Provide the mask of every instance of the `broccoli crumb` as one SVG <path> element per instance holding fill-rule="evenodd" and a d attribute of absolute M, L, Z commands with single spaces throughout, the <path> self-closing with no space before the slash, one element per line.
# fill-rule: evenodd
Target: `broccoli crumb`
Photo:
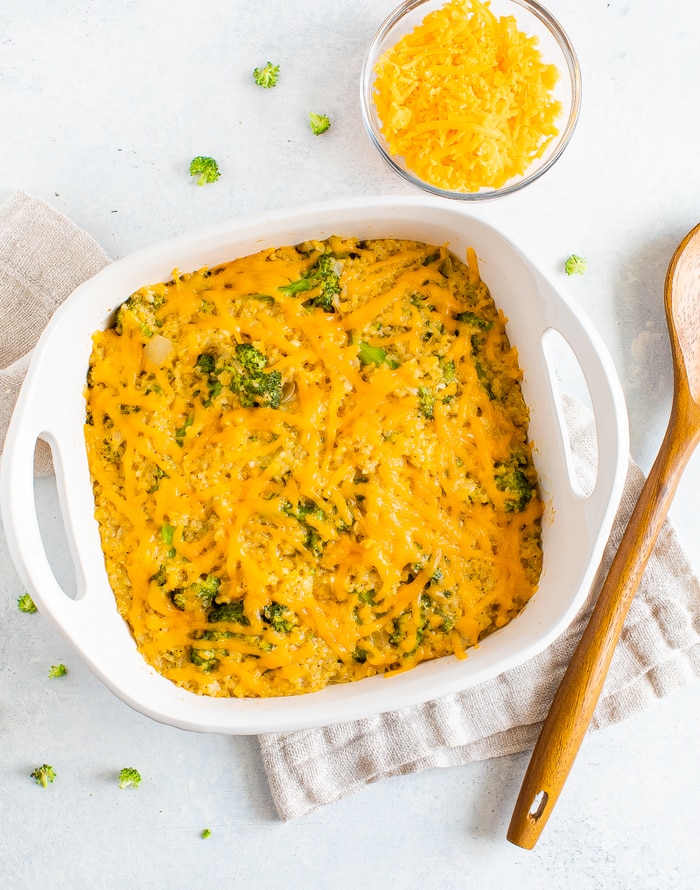
<path fill-rule="evenodd" d="M 30 775 L 35 780 L 37 784 L 43 787 L 48 787 L 48 785 L 54 782 L 56 775 L 54 768 L 46 763 L 41 766 L 36 768 Z"/>
<path fill-rule="evenodd" d="M 64 664 L 60 664 L 51 666 L 48 673 L 48 678 L 55 678 L 67 675 L 67 669 Z"/>
<path fill-rule="evenodd" d="M 309 113 L 309 124 L 314 135 L 319 135 L 327 131 L 331 125 L 330 118 L 326 115 L 322 115 L 314 113 Z"/>
<path fill-rule="evenodd" d="M 141 776 L 137 769 L 131 768 L 122 768 L 119 774 L 119 787 L 123 789 L 130 786 L 135 788 L 139 787 L 141 780 Z"/>
<path fill-rule="evenodd" d="M 201 832 L 200 836 L 204 839 L 211 837 L 212 831 L 208 828 L 204 828 Z"/>
<path fill-rule="evenodd" d="M 190 162 L 189 171 L 191 176 L 198 176 L 197 183 L 199 186 L 217 181 L 221 175 L 217 163 L 213 158 L 204 156 L 197 156 Z"/>
<path fill-rule="evenodd" d="M 566 274 L 570 276 L 574 274 L 584 274 L 587 267 L 586 259 L 573 253 L 565 262 L 564 267 Z"/>
<path fill-rule="evenodd" d="M 279 78 L 280 65 L 273 65 L 269 60 L 264 67 L 256 67 L 253 72 L 253 76 L 254 80 L 257 85 L 267 89 L 272 88 L 276 86 Z"/>
<path fill-rule="evenodd" d="M 33 600 L 29 594 L 25 593 L 18 598 L 17 603 L 19 611 L 29 614 L 37 612 L 37 608 Z"/>

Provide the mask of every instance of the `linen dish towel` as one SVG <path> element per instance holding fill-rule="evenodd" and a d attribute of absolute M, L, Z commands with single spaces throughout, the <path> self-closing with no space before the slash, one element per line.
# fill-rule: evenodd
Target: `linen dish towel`
<path fill-rule="evenodd" d="M 643 472 L 630 460 L 623 497 L 598 575 L 584 606 L 569 628 L 544 652 L 524 664 L 474 688 L 418 706 L 326 728 L 260 736 L 260 750 L 274 801 L 281 819 L 293 819 L 357 791 L 373 781 L 434 767 L 452 766 L 526 750 L 534 745 L 554 694 L 580 636 L 644 482 Z M 76 286 L 103 268 L 110 260 L 91 237 L 43 201 L 17 191 L 0 210 L 0 449 L 32 348 L 53 311 Z M 700 676 L 700 586 L 668 520 L 663 528 L 624 627 L 591 727 L 596 730 L 617 723 L 650 706 L 654 701 Z M 595 428 L 591 413 L 571 397 L 562 398 L 577 473 L 584 487 L 592 482 L 595 472 Z M 51 472 L 49 448 L 37 454 L 37 473 Z"/>

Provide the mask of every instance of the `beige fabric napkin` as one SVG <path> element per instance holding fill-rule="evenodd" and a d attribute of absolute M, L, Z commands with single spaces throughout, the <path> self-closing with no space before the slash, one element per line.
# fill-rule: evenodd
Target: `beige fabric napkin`
<path fill-rule="evenodd" d="M 475 688 L 427 704 L 327 728 L 260 737 L 261 752 L 275 804 L 282 819 L 292 819 L 341 798 L 383 778 L 439 766 L 452 766 L 524 750 L 533 746 L 547 709 L 581 632 L 644 481 L 642 471 L 630 461 L 623 499 L 597 580 L 582 611 L 564 634 L 546 651 L 525 664 Z M 105 266 L 109 259 L 92 238 L 39 199 L 17 192 L 0 210 L 0 387 L 0 447 L 32 346 L 53 310 L 75 286 Z M 669 522 L 664 527 L 629 615 L 593 723 L 594 730 L 614 724 L 646 708 L 657 699 L 700 676 L 700 586 Z M 564 396 L 564 407 L 575 459 L 584 485 L 594 476 L 594 424 L 589 412 L 572 398 Z M 44 456 L 41 470 L 51 467 Z"/>
<path fill-rule="evenodd" d="M 43 201 L 18 190 L 0 208 L 0 453 L 3 448 L 8 425 L 17 396 L 28 367 L 31 351 L 53 312 L 78 285 L 95 274 L 109 262 L 107 255 L 91 237 Z M 39 442 L 35 458 L 35 469 L 41 475 L 52 470 L 50 451 L 45 443 Z"/>

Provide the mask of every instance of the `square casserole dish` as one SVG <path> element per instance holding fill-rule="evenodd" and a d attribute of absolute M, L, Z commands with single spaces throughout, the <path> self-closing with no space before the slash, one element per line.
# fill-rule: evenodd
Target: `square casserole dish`
<path fill-rule="evenodd" d="M 502 233 L 453 204 L 438 199 L 410 197 L 337 200 L 219 224 L 143 250 L 113 264 L 76 289 L 54 315 L 36 347 L 8 432 L 0 477 L 0 496 L 9 548 L 23 582 L 43 614 L 49 618 L 108 687 L 133 708 L 161 722 L 191 730 L 241 734 L 295 730 L 349 720 L 422 702 L 473 686 L 533 657 L 565 629 L 581 606 L 598 567 L 621 495 L 627 466 L 628 438 L 625 404 L 612 361 L 594 328 L 531 261 Z M 335 234 L 365 238 L 406 238 L 447 246 L 461 259 L 472 245 L 479 259 L 482 275 L 496 303 L 506 314 L 511 343 L 517 347 L 524 376 L 521 388 L 530 410 L 530 433 L 545 506 L 542 534 L 544 564 L 538 592 L 516 619 L 469 651 L 466 661 L 446 656 L 389 678 L 378 676 L 300 696 L 260 699 L 202 697 L 173 685 L 145 662 L 116 606 L 104 566 L 83 436 L 85 413 L 84 390 L 93 332 L 110 324 L 117 306 L 142 286 L 167 280 L 175 267 L 183 272 L 214 265 L 272 247 L 291 245 L 313 238 L 323 239 Z M 596 420 L 598 468 L 593 490 L 584 497 L 574 480 L 565 427 L 542 340 L 554 329 L 566 340 L 583 372 Z M 33 456 L 37 437 L 47 440 L 53 452 L 62 516 L 75 565 L 77 594 L 69 597 L 59 585 L 51 569 L 41 537 L 33 490 Z"/>

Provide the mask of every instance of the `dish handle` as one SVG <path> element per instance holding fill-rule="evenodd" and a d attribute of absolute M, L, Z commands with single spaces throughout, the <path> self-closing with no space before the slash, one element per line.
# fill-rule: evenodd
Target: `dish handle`
<path fill-rule="evenodd" d="M 79 559 L 74 538 L 74 530 L 79 528 L 81 536 L 98 533 L 96 529 L 77 519 L 78 515 L 92 518 L 93 510 L 91 486 L 65 485 L 64 465 L 86 462 L 85 454 L 64 454 L 60 443 L 66 439 L 59 432 L 69 421 L 59 411 L 60 400 L 54 397 L 51 386 L 37 397 L 29 379 L 33 375 L 31 367 L 21 392 L 10 425 L 0 463 L 0 503 L 8 547 L 16 568 L 26 588 L 41 611 L 46 613 L 66 638 L 81 648 L 84 642 L 89 647 L 89 629 L 100 616 L 100 596 L 86 596 L 86 576 L 94 577 L 91 567 L 84 564 L 95 548 L 84 548 Z M 46 441 L 51 449 L 57 480 L 60 508 L 75 573 L 77 594 L 74 598 L 64 590 L 51 567 L 37 513 L 34 477 L 34 455 L 38 438 Z M 102 554 L 98 541 L 97 552 Z"/>
<path fill-rule="evenodd" d="M 576 478 L 569 436 L 574 430 L 569 430 L 561 398 L 552 393 L 554 406 L 559 422 L 556 426 L 560 437 L 560 451 L 565 457 L 564 473 L 566 485 L 561 489 L 570 491 L 573 509 L 580 509 L 585 527 L 591 540 L 601 539 L 606 540 L 622 493 L 629 459 L 629 435 L 626 403 L 613 361 L 601 337 L 587 319 L 570 303 L 559 300 L 549 303 L 542 339 L 553 330 L 562 337 L 576 360 L 585 381 L 595 422 L 597 457 L 597 468 L 590 490 L 584 491 Z M 545 356 L 550 378 L 554 377 L 549 357 Z"/>

